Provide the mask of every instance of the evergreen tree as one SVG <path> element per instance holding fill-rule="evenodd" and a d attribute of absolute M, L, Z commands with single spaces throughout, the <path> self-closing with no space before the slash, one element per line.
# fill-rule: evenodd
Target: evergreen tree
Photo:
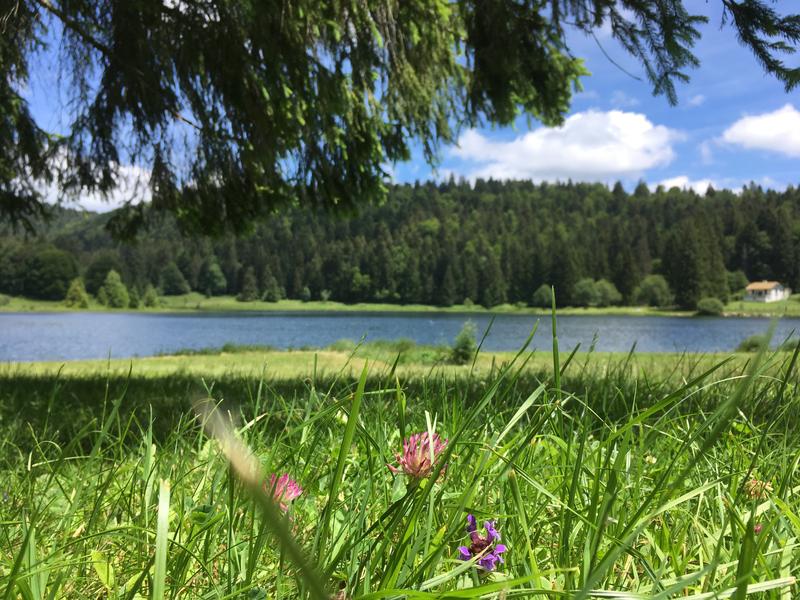
<path fill-rule="evenodd" d="M 258 299 L 259 295 L 259 292 L 253 267 L 249 266 L 244 270 L 240 292 L 237 297 L 237 300 L 241 302 L 250 302 Z"/>
<path fill-rule="evenodd" d="M 702 277 L 702 266 L 700 260 L 700 247 L 696 230 L 691 223 L 685 222 L 673 231 L 667 240 L 663 266 L 666 278 L 670 287 L 674 292 L 675 300 L 680 307 L 687 309 L 694 309 L 701 297 L 703 284 Z"/>
<path fill-rule="evenodd" d="M 198 279 L 198 285 L 200 290 L 207 296 L 212 296 L 222 294 L 227 290 L 227 281 L 223 272 L 219 264 L 215 258 L 209 258 L 203 264 Z"/>
<path fill-rule="evenodd" d="M 143 298 L 143 303 L 145 307 L 152 308 L 158 306 L 159 301 L 157 293 L 154 287 L 150 283 L 146 287 Z"/>
<path fill-rule="evenodd" d="M 264 300 L 268 302 L 277 302 L 284 298 L 283 297 L 282 292 L 275 277 L 273 275 L 269 274 L 265 281 L 265 291 L 263 297 Z"/>
<path fill-rule="evenodd" d="M 140 307 L 141 301 L 137 288 L 134 287 L 129 290 L 129 308 L 133 309 L 137 309 Z"/>
<path fill-rule="evenodd" d="M 123 267 L 117 253 L 105 250 L 98 253 L 89 264 L 84 277 L 86 290 L 89 294 L 96 295 L 103 284 L 109 271 L 114 270 L 119 273 L 123 273 Z"/>
<path fill-rule="evenodd" d="M 67 307 L 82 308 L 88 308 L 89 304 L 89 298 L 83 284 L 83 281 L 79 278 L 75 278 L 71 283 L 65 297 L 64 301 Z"/>
<path fill-rule="evenodd" d="M 119 274 L 112 269 L 107 275 L 103 285 L 101 289 L 103 296 L 106 301 L 104 304 L 112 308 L 129 308 L 130 298 L 126 287 L 122 281 Z"/>
<path fill-rule="evenodd" d="M 484 307 L 489 308 L 506 302 L 506 289 L 503 274 L 501 270 L 499 262 L 493 250 L 489 249 L 485 255 L 480 275 L 480 290 L 479 301 Z"/>
<path fill-rule="evenodd" d="M 354 10 L 350 3 L 304 3 L 294 11 L 277 2 L 160 3 L 138 0 L 116 2 L 99 11 L 96 3 L 15 0 L 7 34 L 0 37 L 3 74 L 0 112 L 5 118 L 0 147 L 0 215 L 25 222 L 46 209 L 43 195 L 34 192 L 44 180 L 62 180 L 68 191 L 102 189 L 119 175 L 120 159 L 132 144 L 140 168 L 151 173 L 152 196 L 162 211 L 176 215 L 185 227 L 214 234 L 251 227 L 254 218 L 292 201 L 340 209 L 384 198 L 384 164 L 408 157 L 414 145 L 427 149 L 424 157 L 433 162 L 437 145 L 454 141 L 459 129 L 447 123 L 511 125 L 522 111 L 548 125 L 558 125 L 568 113 L 573 92 L 586 71 L 573 40 L 609 25 L 610 35 L 640 63 L 655 93 L 677 103 L 676 87 L 699 62 L 693 51 L 706 19 L 691 1 L 674 0 L 666 2 L 626 1 L 623 10 L 609 0 L 572 0 L 553 3 L 456 1 L 436 4 L 415 0 Z M 800 83 L 796 69 L 783 58 L 798 47 L 798 15 L 775 9 L 765 0 L 725 1 L 724 23 L 768 72 L 791 90 Z M 61 160 L 51 160 L 52 140 L 30 106 L 37 97 L 14 91 L 27 88 L 35 66 L 53 72 L 70 72 L 67 94 L 72 101 L 64 123 Z M 133 202 L 111 217 L 110 226 L 121 235 L 130 234 L 147 221 Z M 188 125 L 192 129 L 177 159 L 164 140 L 180 136 Z M 53 31 L 63 31 L 58 52 L 47 49 Z M 454 181 L 438 186 L 443 194 L 461 188 Z M 490 181 L 480 188 L 493 195 L 501 185 Z M 323 64 L 308 58 L 324 52 Z"/>
<path fill-rule="evenodd" d="M 190 289 L 188 283 L 174 261 L 169 263 L 163 269 L 160 274 L 160 284 L 163 295 L 181 295 L 189 293 Z"/>
<path fill-rule="evenodd" d="M 456 289 L 456 285 L 452 269 L 449 263 L 448 263 L 444 270 L 444 272 L 437 295 L 438 300 L 440 305 L 447 307 L 451 306 L 457 302 Z"/>

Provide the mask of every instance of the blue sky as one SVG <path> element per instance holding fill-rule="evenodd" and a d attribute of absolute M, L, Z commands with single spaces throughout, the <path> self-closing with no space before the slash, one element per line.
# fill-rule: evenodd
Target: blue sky
<path fill-rule="evenodd" d="M 597 36 L 606 53 L 629 73 L 609 62 L 593 39 L 576 33 L 569 42 L 575 55 L 584 58 L 592 75 L 583 79 L 584 91 L 576 96 L 564 127 L 550 130 L 520 118 L 514 128 L 486 128 L 462 133 L 458 147 L 445 148 L 437 172 L 433 172 L 417 153 L 411 162 L 393 165 L 394 179 L 403 182 L 449 176 L 511 178 L 530 178 L 536 180 L 624 181 L 629 188 L 641 179 L 650 184 L 689 186 L 703 192 L 710 181 L 716 187 L 739 188 L 752 180 L 766 187 L 779 188 L 800 183 L 800 91 L 785 92 L 782 84 L 764 73 L 749 50 L 739 44 L 730 26 L 720 29 L 721 15 L 718 3 L 686 2 L 690 10 L 704 10 L 711 21 L 700 29 L 703 36 L 694 49 L 702 65 L 689 72 L 691 82 L 678 86 L 679 104 L 671 107 L 664 97 L 654 97 L 640 65 L 603 31 Z M 776 3 L 778 11 L 797 10 L 800 3 L 795 0 Z M 785 59 L 792 66 L 800 65 L 800 55 Z"/>

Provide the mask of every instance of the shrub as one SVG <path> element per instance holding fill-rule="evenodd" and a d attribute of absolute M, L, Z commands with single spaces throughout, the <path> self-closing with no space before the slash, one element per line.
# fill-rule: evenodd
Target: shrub
<path fill-rule="evenodd" d="M 11 303 L 11 299 L 9 296 L 2 294 L 0 294 L 0 306 L 6 306 Z"/>
<path fill-rule="evenodd" d="M 300 298 L 303 302 L 307 302 L 311 300 L 311 292 L 308 286 L 304 286 L 300 294 Z"/>
<path fill-rule="evenodd" d="M 595 281 L 590 278 L 581 278 L 575 285 L 573 292 L 573 301 L 576 306 L 589 307 L 598 305 L 599 301 L 599 295 Z"/>
<path fill-rule="evenodd" d="M 622 295 L 613 283 L 605 279 L 600 279 L 595 283 L 595 287 L 598 297 L 598 301 L 597 305 L 601 307 L 616 305 L 622 303 Z"/>
<path fill-rule="evenodd" d="M 464 325 L 459 333 L 456 337 L 450 352 L 450 362 L 454 364 L 461 365 L 469 363 L 472 359 L 477 349 L 476 336 L 476 325 L 471 321 L 467 321 Z"/>
<path fill-rule="evenodd" d="M 326 289 L 323 289 L 320 293 L 320 298 L 322 302 L 327 302 L 330 300 L 331 294 L 330 290 Z"/>
<path fill-rule="evenodd" d="M 717 316 L 721 315 L 724 309 L 724 306 L 718 298 L 710 297 L 700 299 L 697 304 L 697 314 L 709 316 Z"/>
<path fill-rule="evenodd" d="M 542 284 L 534 293 L 531 300 L 531 304 L 533 307 L 544 308 L 550 308 L 552 305 L 552 292 L 550 284 Z"/>
<path fill-rule="evenodd" d="M 634 301 L 638 304 L 657 307 L 667 306 L 673 303 L 673 297 L 666 279 L 661 275 L 656 274 L 645 277 L 634 292 Z"/>
<path fill-rule="evenodd" d="M 114 270 L 110 270 L 107 275 L 101 290 L 104 294 L 108 306 L 112 308 L 126 308 L 129 306 L 130 298 L 126 287 L 122 281 L 119 274 Z"/>
<path fill-rule="evenodd" d="M 79 278 L 75 278 L 71 282 L 66 294 L 64 301 L 67 307 L 88 308 L 89 304 L 89 298 L 84 286 L 83 281 Z"/>
<path fill-rule="evenodd" d="M 739 344 L 736 349 L 737 352 L 755 352 L 761 349 L 768 341 L 766 334 L 757 334 L 748 337 Z"/>
<path fill-rule="evenodd" d="M 156 307 L 158 304 L 158 296 L 156 291 L 154 287 L 150 284 L 148 284 L 145 290 L 143 298 L 143 303 L 145 307 Z"/>
<path fill-rule="evenodd" d="M 141 302 L 140 298 L 139 293 L 135 287 L 129 290 L 129 308 L 136 309 L 140 307 Z"/>

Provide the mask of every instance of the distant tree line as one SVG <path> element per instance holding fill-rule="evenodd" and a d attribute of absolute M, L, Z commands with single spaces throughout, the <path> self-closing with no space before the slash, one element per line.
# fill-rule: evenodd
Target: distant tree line
<path fill-rule="evenodd" d="M 356 302 L 418 303 L 440 305 L 477 303 L 489 307 L 504 303 L 548 306 L 553 285 L 559 305 L 596 306 L 619 304 L 675 305 L 694 309 L 701 298 L 713 297 L 723 301 L 740 292 L 750 279 L 776 279 L 797 290 L 800 286 L 800 190 L 791 187 L 781 193 L 750 185 L 739 194 L 711 189 L 703 195 L 674 188 L 651 191 L 642 183 L 630 194 L 619 183 L 611 189 L 601 184 L 543 184 L 478 180 L 474 185 L 453 181 L 393 186 L 387 203 L 363 207 L 352 217 L 304 208 L 289 209 L 253 226 L 250 236 L 183 237 L 172 220 L 160 221 L 132 243 L 116 243 L 104 227 L 111 215 L 90 215 L 64 210 L 33 239 L 6 231 L 0 238 L 0 293 L 62 300 L 78 276 L 87 293 L 109 301 L 121 284 L 128 293 L 128 303 L 152 301 L 156 293 L 178 295 L 194 290 L 209 295 L 232 294 L 241 300 L 317 299 Z"/>

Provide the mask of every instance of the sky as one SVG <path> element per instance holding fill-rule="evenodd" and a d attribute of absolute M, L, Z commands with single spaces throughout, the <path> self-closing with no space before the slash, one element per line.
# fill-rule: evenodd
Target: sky
<path fill-rule="evenodd" d="M 653 187 L 658 185 L 688 187 L 704 193 L 707 187 L 738 189 L 751 182 L 777 190 L 800 183 L 800 89 L 786 93 L 782 84 L 764 72 L 750 51 L 739 44 L 730 26 L 721 27 L 720 3 L 688 0 L 689 10 L 702 10 L 711 20 L 700 28 L 703 36 L 693 50 L 700 61 L 700 68 L 689 70 L 690 83 L 678 85 L 679 105 L 671 106 L 664 96 L 654 97 L 640 65 L 605 31 L 599 31 L 596 40 L 577 33 L 568 38 L 574 55 L 584 58 L 591 76 L 582 79 L 583 91 L 575 96 L 565 123 L 559 128 L 546 128 L 520 117 L 515 127 L 468 130 L 461 133 L 457 146 L 444 149 L 437 170 L 432 170 L 416 151 L 412 161 L 391 166 L 396 182 L 448 178 L 451 174 L 458 178 L 532 179 L 536 181 L 581 181 L 611 183 L 620 180 L 630 189 L 641 179 Z M 800 7 L 798 0 L 777 2 L 776 9 L 784 13 Z M 786 59 L 788 65 L 800 66 L 800 54 Z"/>
<path fill-rule="evenodd" d="M 691 81 L 678 85 L 679 104 L 672 107 L 664 96 L 654 97 L 640 65 L 617 44 L 608 30 L 598 30 L 595 39 L 574 31 L 568 42 L 574 55 L 583 58 L 591 75 L 582 79 L 583 91 L 576 94 L 563 126 L 549 129 L 521 115 L 513 127 L 488 127 L 461 132 L 457 145 L 443 148 L 436 169 L 426 163 L 417 145 L 410 161 L 386 166 L 394 181 L 399 183 L 450 178 L 532 179 L 537 182 L 570 180 L 611 184 L 620 180 L 630 190 L 641 180 L 654 188 L 658 185 L 692 188 L 702 194 L 708 186 L 737 190 L 751 181 L 774 190 L 800 184 L 800 89 L 787 93 L 780 82 L 765 74 L 750 51 L 739 44 L 730 26 L 721 27 L 720 1 L 686 0 L 690 11 L 703 11 L 710 19 L 694 49 L 701 66 L 688 72 Z M 34 115 L 44 127 L 52 131 L 64 130 L 63 86 L 52 71 L 34 71 L 28 85 Z M 109 210 L 131 195 L 121 191 L 107 204 L 98 196 L 83 196 L 79 205 L 89 210 Z M 138 166 L 124 165 L 122 171 L 124 187 L 147 175 Z M 781 0 L 774 5 L 779 12 L 798 11 L 800 0 Z M 787 64 L 800 66 L 800 55 L 786 57 Z"/>

